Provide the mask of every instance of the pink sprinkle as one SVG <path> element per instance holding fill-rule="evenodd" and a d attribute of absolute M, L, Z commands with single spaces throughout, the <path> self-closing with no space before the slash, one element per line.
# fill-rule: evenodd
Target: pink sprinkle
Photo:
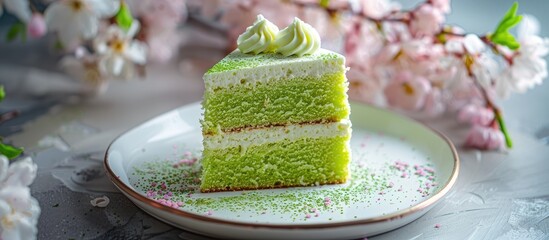
<path fill-rule="evenodd" d="M 426 174 L 422 169 L 418 169 L 420 170 L 417 170 L 415 174 L 421 176 L 425 176 Z"/>
<path fill-rule="evenodd" d="M 418 164 L 414 164 L 413 168 L 414 166 L 414 170 L 415 168 L 416 170 L 420 167 L 419 166 Z"/>
<path fill-rule="evenodd" d="M 319 215 L 319 213 L 317 213 L 313 216 L 318 217 Z"/>
<path fill-rule="evenodd" d="M 169 192 L 167 192 L 168 197 L 169 196 L 173 196 L 173 194 L 170 190 Z"/>
<path fill-rule="evenodd" d="M 433 226 L 438 229 L 439 228 L 441 227 L 441 224 L 438 224 L 438 223 Z"/>
<path fill-rule="evenodd" d="M 192 154 L 190 151 L 186 151 L 184 154 L 187 156 L 191 156 Z"/>
<path fill-rule="evenodd" d="M 311 216 L 310 214 L 306 214 L 305 217 L 306 218 L 308 219 L 312 217 Z"/>
<path fill-rule="evenodd" d="M 152 197 L 156 196 L 156 192 L 150 190 L 148 191 L 147 192 L 147 197 L 151 198 Z"/>
<path fill-rule="evenodd" d="M 331 202 L 326 202 L 324 203 L 326 207 L 327 206 L 331 205 Z"/>
<path fill-rule="evenodd" d="M 168 199 L 166 200 L 172 199 L 170 198 L 172 197 L 167 194 L 165 194 L 164 197 L 164 199 Z"/>
<path fill-rule="evenodd" d="M 425 168 L 425 172 L 426 171 L 430 173 L 434 173 L 434 170 L 431 168 Z"/>
<path fill-rule="evenodd" d="M 178 206 L 180 207 L 184 205 L 184 203 L 180 201 L 178 201 L 177 203 L 177 207 Z"/>
<path fill-rule="evenodd" d="M 181 164 L 190 165 L 188 166 L 193 165 L 196 161 L 196 159 L 192 158 L 194 159 L 181 159 L 179 162 L 179 164 Z"/>
<path fill-rule="evenodd" d="M 420 188 L 418 188 L 417 191 L 418 192 L 422 193 L 424 191 Z"/>
<path fill-rule="evenodd" d="M 163 183 L 161 183 L 161 189 L 164 190 L 168 187 L 166 185 L 163 181 Z"/>
<path fill-rule="evenodd" d="M 428 179 L 430 180 L 434 180 L 434 176 L 429 176 Z"/>
<path fill-rule="evenodd" d="M 393 182 L 389 182 L 388 187 L 390 188 L 394 187 L 394 183 Z"/>
<path fill-rule="evenodd" d="M 324 201 L 327 202 L 327 201 L 331 201 L 330 197 L 325 197 Z"/>
<path fill-rule="evenodd" d="M 208 210 L 206 213 L 206 215 L 210 216 L 211 214 L 212 216 L 213 212 L 212 210 Z"/>
<path fill-rule="evenodd" d="M 359 146 L 364 147 L 367 145 L 365 143 L 360 143 L 362 144 Z"/>
<path fill-rule="evenodd" d="M 158 184 L 156 182 L 152 182 L 151 185 L 153 187 L 154 187 Z"/>
<path fill-rule="evenodd" d="M 403 172 L 401 176 L 401 178 L 406 178 L 408 176 L 406 172 Z"/>

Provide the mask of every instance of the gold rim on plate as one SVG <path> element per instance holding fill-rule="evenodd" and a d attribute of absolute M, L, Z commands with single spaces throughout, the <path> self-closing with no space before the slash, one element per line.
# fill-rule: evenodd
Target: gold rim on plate
<path fill-rule="evenodd" d="M 457 180 L 460 164 L 459 158 L 455 146 L 447 136 L 435 129 L 409 117 L 394 113 L 388 110 L 382 109 L 367 105 L 370 107 L 389 113 L 416 123 L 432 131 L 441 137 L 448 145 L 451 149 L 454 161 L 454 165 L 450 179 L 449 179 L 441 190 L 424 201 L 416 205 L 392 214 L 359 220 L 330 223 L 310 224 L 278 224 L 250 223 L 218 219 L 184 211 L 163 205 L 139 193 L 124 183 L 118 178 L 109 165 L 108 157 L 112 144 L 118 140 L 121 136 L 125 135 L 126 131 L 114 139 L 109 145 L 105 154 L 104 166 L 111 180 L 119 190 L 129 195 L 139 202 L 178 216 L 192 219 L 209 223 L 226 224 L 239 227 L 266 228 L 277 229 L 314 229 L 323 228 L 344 227 L 369 224 L 390 221 L 402 218 L 415 213 L 430 206 L 439 200 L 450 190 Z"/>

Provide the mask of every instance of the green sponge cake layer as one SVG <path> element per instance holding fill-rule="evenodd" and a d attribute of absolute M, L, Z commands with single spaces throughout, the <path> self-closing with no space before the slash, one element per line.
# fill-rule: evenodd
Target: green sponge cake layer
<path fill-rule="evenodd" d="M 233 87 L 229 89 L 220 89 L 216 91 L 206 92 L 203 104 L 204 108 L 203 133 L 208 134 L 215 133 L 218 129 L 227 130 L 256 126 L 285 125 L 291 123 L 314 122 L 332 122 L 347 118 L 349 114 L 349 109 L 346 91 L 348 86 L 344 73 L 324 74 L 318 78 L 312 77 L 304 77 L 266 82 L 258 85 L 254 88 L 244 87 Z"/>
<path fill-rule="evenodd" d="M 303 126 L 299 125 L 252 130 L 244 132 L 225 134 L 241 136 L 225 136 L 224 142 L 219 139 L 205 139 L 205 147 L 202 160 L 203 168 L 201 188 L 202 192 L 271 188 L 297 186 L 306 186 L 326 184 L 342 183 L 346 181 L 348 176 L 348 164 L 350 160 L 350 151 L 348 142 L 350 138 L 350 126 L 348 122 L 340 123 L 316 124 Z M 254 143 L 254 138 L 258 139 L 262 136 L 271 136 L 263 139 L 271 139 Z"/>
<path fill-rule="evenodd" d="M 343 56 L 327 50 L 321 49 L 314 54 L 300 57 L 287 57 L 274 53 L 269 53 L 256 55 L 244 54 L 236 50 L 223 59 L 204 75 L 204 79 L 206 88 L 203 102 L 204 114 L 202 125 L 204 134 L 212 134 L 220 130 L 227 131 L 249 127 L 261 127 L 273 125 L 285 125 L 295 123 L 330 122 L 348 118 L 349 112 L 347 93 L 348 83 L 345 76 L 345 60 Z"/>

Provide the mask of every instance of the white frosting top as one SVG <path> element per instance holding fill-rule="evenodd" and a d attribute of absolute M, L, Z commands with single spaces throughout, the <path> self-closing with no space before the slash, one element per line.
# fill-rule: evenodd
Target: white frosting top
<path fill-rule="evenodd" d="M 211 91 L 217 88 L 229 88 L 235 86 L 243 86 L 241 80 L 246 78 L 245 85 L 250 87 L 254 87 L 259 83 L 266 83 L 270 81 L 275 81 L 281 79 L 288 79 L 306 77 L 319 77 L 325 74 L 331 74 L 346 71 L 345 62 L 345 57 L 325 49 L 320 49 L 313 54 L 303 57 L 299 57 L 279 59 L 275 58 L 271 59 L 257 60 L 261 65 L 249 68 L 225 71 L 206 74 L 204 76 L 206 91 Z M 235 59 L 239 59 L 242 54 L 236 50 L 227 57 L 236 56 Z M 254 55 L 249 57 L 258 58 L 262 56 L 267 57 L 267 53 L 260 55 Z M 327 57 L 331 54 L 337 57 Z"/>

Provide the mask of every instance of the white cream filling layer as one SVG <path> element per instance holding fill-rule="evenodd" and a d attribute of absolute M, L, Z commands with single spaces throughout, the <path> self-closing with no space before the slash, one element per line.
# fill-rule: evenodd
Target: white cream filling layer
<path fill-rule="evenodd" d="M 206 74 L 204 77 L 206 91 L 211 91 L 218 88 L 226 88 L 234 86 L 241 86 L 254 87 L 259 83 L 265 83 L 272 80 L 297 78 L 306 77 L 319 77 L 325 74 L 330 74 L 347 71 L 346 70 L 344 58 L 338 58 L 334 59 L 307 59 L 291 61 L 269 65 L 260 66 L 252 68 L 243 69 Z"/>
<path fill-rule="evenodd" d="M 351 134 L 351 122 L 347 118 L 338 122 L 311 124 L 296 124 L 285 126 L 277 126 L 264 128 L 245 130 L 237 132 L 221 133 L 214 135 L 210 135 L 204 136 L 204 140 L 203 144 L 205 149 L 220 149 L 236 147 L 240 146 L 245 149 L 251 146 L 253 146 L 283 141 L 295 141 L 305 137 L 310 138 L 318 138 L 344 136 Z"/>

